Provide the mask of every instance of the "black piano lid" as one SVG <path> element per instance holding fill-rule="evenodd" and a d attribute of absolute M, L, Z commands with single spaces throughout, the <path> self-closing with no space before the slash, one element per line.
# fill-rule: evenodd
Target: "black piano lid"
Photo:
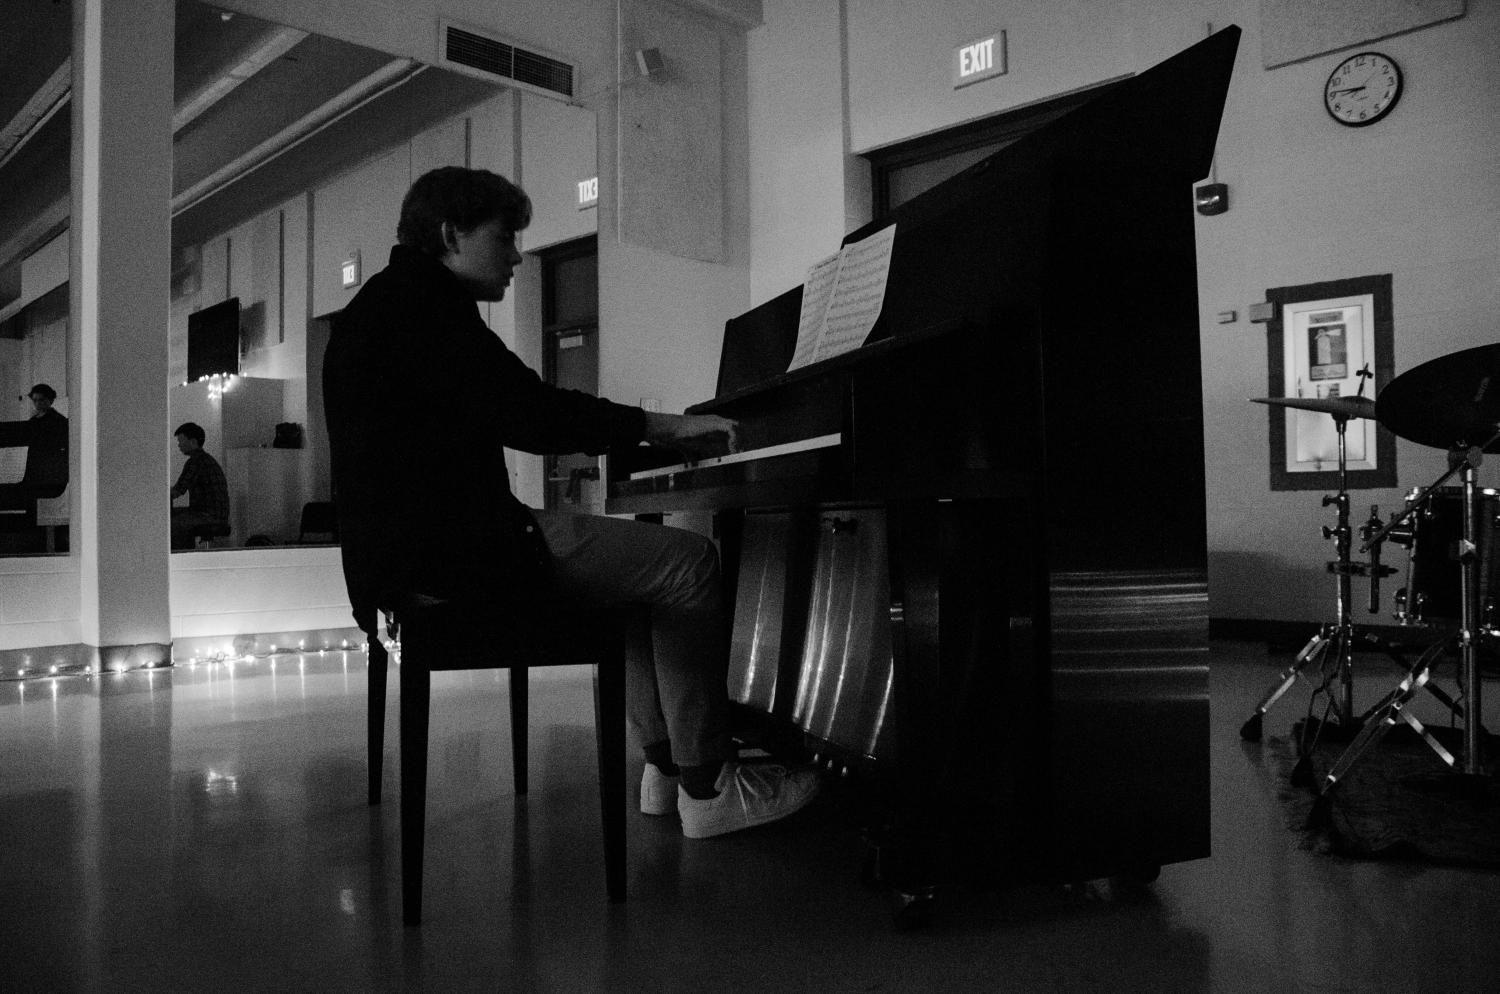
<path fill-rule="evenodd" d="M 1048 173 L 1060 160 L 1099 164 L 1100 182 L 1109 182 L 1111 171 L 1133 168 L 1179 178 L 1186 185 L 1208 174 L 1241 32 L 1232 25 L 1140 74 L 1111 86 L 1092 99 L 843 238 L 843 245 L 862 239 L 895 221 L 897 229 L 888 293 L 899 281 L 924 280 L 931 291 L 933 280 L 944 276 L 930 271 L 922 241 L 901 235 L 950 218 L 967 203 L 990 201 L 1016 192 L 1031 177 Z M 784 374 L 794 351 L 803 287 L 798 286 L 726 322 L 716 394 L 720 398 Z M 954 302 L 950 312 L 933 314 L 933 322 L 992 321 L 1005 302 L 975 299 L 987 295 L 971 286 L 946 295 Z M 890 320 L 885 312 L 870 334 L 869 342 L 921 331 L 925 326 Z M 969 276 L 984 284 L 987 273 L 946 273 L 960 283 Z"/>

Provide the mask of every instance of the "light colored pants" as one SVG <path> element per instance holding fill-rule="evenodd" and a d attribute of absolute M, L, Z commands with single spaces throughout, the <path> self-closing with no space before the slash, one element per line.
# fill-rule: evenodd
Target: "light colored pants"
<path fill-rule="evenodd" d="M 727 758 L 728 736 L 727 662 L 729 645 L 717 549 L 709 539 L 687 530 L 624 519 L 557 511 L 532 510 L 554 559 L 554 581 L 560 593 L 595 601 L 642 604 L 649 608 L 650 640 L 634 638 L 627 656 L 627 703 L 629 723 L 641 746 L 670 740 L 674 762 L 685 766 L 715 763 Z"/>

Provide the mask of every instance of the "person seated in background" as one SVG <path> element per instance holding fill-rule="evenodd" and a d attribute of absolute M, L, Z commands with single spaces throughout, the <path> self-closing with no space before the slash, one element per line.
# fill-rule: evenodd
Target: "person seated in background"
<path fill-rule="evenodd" d="M 170 497 L 174 500 L 184 494 L 188 494 L 188 506 L 171 508 L 171 547 L 175 549 L 193 549 L 195 537 L 200 534 L 227 533 L 229 526 L 229 497 L 226 477 L 217 461 L 203 449 L 206 433 L 197 423 L 187 422 L 178 427 L 174 434 L 179 450 L 187 459 L 177 481 L 170 489 Z"/>
<path fill-rule="evenodd" d="M 46 383 L 39 383 L 32 387 L 29 396 L 34 410 L 29 421 L 32 432 L 26 462 L 25 474 L 22 483 L 35 498 L 54 498 L 60 496 L 66 488 L 69 474 L 68 459 L 69 431 L 68 419 L 52 408 L 57 392 Z"/>
<path fill-rule="evenodd" d="M 68 481 L 68 419 L 53 409 L 56 393 L 48 384 L 40 383 L 32 387 L 30 394 L 33 412 L 26 421 L 6 422 L 0 444 L 13 448 L 25 447 L 24 470 L 19 479 L 0 484 L 0 511 L 7 515 L 0 525 L 18 524 L 28 528 L 34 526 L 37 500 L 58 497 L 65 491 Z"/>

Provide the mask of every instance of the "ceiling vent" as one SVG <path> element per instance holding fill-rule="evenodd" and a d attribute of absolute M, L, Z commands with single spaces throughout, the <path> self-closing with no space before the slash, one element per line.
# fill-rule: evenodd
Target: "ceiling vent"
<path fill-rule="evenodd" d="M 509 83 L 553 97 L 571 98 L 574 94 L 575 70 L 573 66 L 560 60 L 525 49 L 498 38 L 445 22 L 439 28 L 439 64 L 472 75 L 490 79 L 501 78 Z"/>

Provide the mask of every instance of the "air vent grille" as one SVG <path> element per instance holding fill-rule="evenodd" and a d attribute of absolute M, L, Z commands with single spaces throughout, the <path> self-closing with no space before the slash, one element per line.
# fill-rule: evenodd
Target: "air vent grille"
<path fill-rule="evenodd" d="M 498 40 L 447 24 L 445 31 L 443 61 L 501 77 L 567 97 L 573 97 L 574 81 L 573 67 L 565 62 L 522 49 Z"/>

